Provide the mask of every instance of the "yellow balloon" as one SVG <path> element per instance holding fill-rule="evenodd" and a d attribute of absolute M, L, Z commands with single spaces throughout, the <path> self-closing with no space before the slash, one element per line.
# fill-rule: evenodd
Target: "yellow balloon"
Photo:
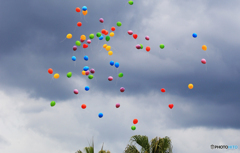
<path fill-rule="evenodd" d="M 112 38 L 114 36 L 114 32 L 112 32 L 109 34 Z"/>
<path fill-rule="evenodd" d="M 111 56 L 113 53 L 112 51 L 109 51 L 108 54 L 109 55 Z"/>
<path fill-rule="evenodd" d="M 107 46 L 107 44 L 105 44 L 104 43 L 103 48 L 106 48 Z"/>
<path fill-rule="evenodd" d="M 189 89 L 193 89 L 193 84 L 189 84 L 188 87 Z"/>
<path fill-rule="evenodd" d="M 106 49 L 106 51 L 110 51 L 111 50 L 111 46 L 107 46 Z"/>
<path fill-rule="evenodd" d="M 59 74 L 57 72 L 55 75 L 54 73 L 54 78 L 57 79 L 59 78 Z"/>
<path fill-rule="evenodd" d="M 85 75 L 85 71 L 82 71 L 82 75 Z"/>
<path fill-rule="evenodd" d="M 88 11 L 86 10 L 87 11 L 82 11 L 82 12 L 84 16 L 87 15 Z"/>
<path fill-rule="evenodd" d="M 81 35 L 81 37 L 79 37 L 83 40 L 86 40 L 86 36 L 85 35 Z"/>
<path fill-rule="evenodd" d="M 72 34 L 68 33 L 70 34 L 67 34 L 66 38 L 71 39 L 72 38 Z"/>
<path fill-rule="evenodd" d="M 205 52 L 207 50 L 207 46 L 205 45 L 203 45 L 202 48 Z"/>

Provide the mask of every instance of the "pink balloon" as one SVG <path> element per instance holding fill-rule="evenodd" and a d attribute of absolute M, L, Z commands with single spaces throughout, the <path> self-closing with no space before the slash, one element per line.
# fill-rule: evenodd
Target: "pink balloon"
<path fill-rule="evenodd" d="M 103 20 L 105 19 L 101 18 L 98 20 L 102 23 L 105 21 Z"/>
<path fill-rule="evenodd" d="M 87 43 L 90 44 L 91 42 L 90 38 L 89 40 L 88 38 Z"/>
<path fill-rule="evenodd" d="M 149 40 L 149 36 L 146 36 L 145 39 L 148 40 Z"/>
<path fill-rule="evenodd" d="M 88 69 L 86 72 L 85 70 L 85 75 L 89 75 L 90 71 Z"/>
<path fill-rule="evenodd" d="M 206 64 L 206 60 L 204 59 L 203 59 L 200 61 L 204 64 Z"/>
<path fill-rule="evenodd" d="M 129 35 L 132 35 L 133 33 L 132 29 L 131 31 L 130 29 L 128 32 Z"/>
<path fill-rule="evenodd" d="M 93 74 L 96 72 L 94 71 L 96 70 L 92 69 L 89 71 Z"/>
<path fill-rule="evenodd" d="M 119 108 L 120 106 L 120 104 L 118 102 L 116 105 L 116 108 Z"/>
<path fill-rule="evenodd" d="M 122 86 L 120 89 L 120 92 L 124 92 L 125 90 L 124 86 L 123 88 Z"/>
<path fill-rule="evenodd" d="M 76 89 L 74 89 L 74 94 L 78 94 L 78 90 Z"/>
<path fill-rule="evenodd" d="M 112 75 L 111 77 L 110 75 L 108 78 L 109 81 L 112 81 L 113 79 Z"/>

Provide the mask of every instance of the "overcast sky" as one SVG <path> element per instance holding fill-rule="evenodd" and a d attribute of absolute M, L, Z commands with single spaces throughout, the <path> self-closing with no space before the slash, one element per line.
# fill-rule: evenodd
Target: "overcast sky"
<path fill-rule="evenodd" d="M 240 145 L 240 102 L 240 65 L 239 54 L 240 1 L 236 0 L 227 1 L 223 0 L 214 1 L 204 0 L 188 1 L 167 0 L 135 1 L 133 5 L 129 5 L 127 0 L 74 0 L 68 1 L 60 0 L 36 1 L 20 0 L 0 0 L 0 44 L 0 153 L 7 153 L 72 153 L 87 146 L 89 141 L 94 137 L 95 150 L 99 151 L 104 141 L 104 149 L 109 150 L 113 153 L 122 153 L 133 135 L 148 135 L 150 140 L 156 136 L 161 137 L 170 136 L 173 146 L 173 153 L 218 153 L 220 150 L 211 150 L 209 145 Z M 84 50 L 82 46 L 86 41 L 74 52 L 72 48 L 81 35 L 86 35 L 87 39 L 92 32 L 95 36 L 88 48 Z M 105 28 L 110 34 L 112 25 L 116 28 L 115 35 L 107 42 L 97 38 L 95 34 Z M 81 74 L 84 66 L 95 69 L 94 78 L 90 80 Z M 76 7 L 82 7 L 86 5 L 89 13 L 85 16 L 75 11 Z M 112 46 L 113 55 L 109 56 L 104 48 L 103 43 Z M 130 130 L 135 117 L 139 120 L 135 131 Z M 109 65 L 111 60 L 120 64 L 119 69 Z M 137 40 L 127 33 L 128 29 L 138 36 Z M 144 48 L 140 50 L 136 49 L 136 44 L 143 44 Z M 55 73 L 60 73 L 59 79 L 52 78 Z M 69 72 L 74 73 L 70 79 L 65 75 Z M 65 39 L 68 33 L 72 34 L 72 39 Z M 56 101 L 56 105 L 51 108 L 50 101 Z M 207 51 L 202 51 L 202 45 L 207 45 Z M 151 46 L 150 52 L 146 52 L 145 46 Z M 237 153 L 240 149 L 228 151 L 228 153 Z M 82 58 L 86 55 L 90 58 L 87 62 Z M 86 110 L 81 108 L 81 104 L 87 104 Z M 119 92 L 120 87 L 125 87 L 125 92 Z M 78 96 L 73 93 L 73 89 L 78 89 Z M 187 88 L 190 83 L 194 85 L 194 89 Z M 85 86 L 90 86 L 89 92 L 84 90 Z M 121 27 L 115 26 L 118 21 L 122 23 Z M 160 49 L 159 44 L 164 44 L 166 48 Z M 200 63 L 203 58 L 207 60 L 206 64 Z M 104 18 L 104 23 L 99 23 L 99 18 Z M 82 27 L 77 27 L 77 22 L 82 22 Z M 53 74 L 48 73 L 49 68 L 53 68 Z M 117 77 L 120 72 L 125 75 L 121 78 Z M 174 104 L 173 110 L 169 108 L 168 104 Z M 103 112 L 103 118 L 98 117 L 99 112 Z M 193 32 L 198 34 L 197 38 L 192 37 Z M 72 62 L 72 56 L 76 56 L 77 60 Z M 109 76 L 113 76 L 113 81 L 108 81 Z M 166 92 L 162 93 L 160 88 L 165 88 Z M 115 107 L 116 103 L 120 103 L 120 108 Z M 149 41 L 145 40 L 146 35 L 150 37 Z"/>

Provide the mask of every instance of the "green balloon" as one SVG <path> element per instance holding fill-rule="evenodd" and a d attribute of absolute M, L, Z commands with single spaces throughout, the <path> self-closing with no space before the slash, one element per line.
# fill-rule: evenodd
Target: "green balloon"
<path fill-rule="evenodd" d="M 89 75 L 88 77 L 89 79 L 93 79 L 94 76 L 93 75 Z"/>
<path fill-rule="evenodd" d="M 80 41 L 76 41 L 75 43 L 78 47 L 79 45 L 80 47 L 81 43 Z"/>
<path fill-rule="evenodd" d="M 91 39 L 95 38 L 94 37 L 94 34 L 90 34 L 89 37 Z"/>
<path fill-rule="evenodd" d="M 123 77 L 123 73 L 119 73 L 118 75 L 119 77 Z"/>
<path fill-rule="evenodd" d="M 127 2 L 131 5 L 133 5 L 133 1 L 129 1 Z"/>
<path fill-rule="evenodd" d="M 119 27 L 123 24 L 121 22 L 117 22 L 116 26 L 117 25 Z"/>
<path fill-rule="evenodd" d="M 165 47 L 164 44 L 160 44 L 160 48 L 163 49 Z"/>
<path fill-rule="evenodd" d="M 143 49 L 143 45 L 141 44 L 140 43 L 141 49 Z"/>
<path fill-rule="evenodd" d="M 55 106 L 56 102 L 55 104 L 55 101 L 51 101 L 50 105 L 51 107 Z"/>
<path fill-rule="evenodd" d="M 131 129 L 134 130 L 137 128 L 134 126 L 132 126 Z"/>
<path fill-rule="evenodd" d="M 99 32 L 95 35 L 98 37 L 102 36 L 101 35 L 101 33 Z"/>
<path fill-rule="evenodd" d="M 106 41 L 109 41 L 110 40 L 110 36 L 106 36 Z"/>
<path fill-rule="evenodd" d="M 72 72 L 68 72 L 67 75 L 68 79 L 69 78 L 72 76 Z"/>

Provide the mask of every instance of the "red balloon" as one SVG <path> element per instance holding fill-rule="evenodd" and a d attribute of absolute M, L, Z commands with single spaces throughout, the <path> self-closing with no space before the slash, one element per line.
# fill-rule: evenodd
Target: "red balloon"
<path fill-rule="evenodd" d="M 54 73 L 53 72 L 53 71 L 50 67 L 48 70 L 49 75 L 50 74 Z"/>
<path fill-rule="evenodd" d="M 173 104 L 169 104 L 169 108 L 172 109 L 174 105 Z"/>
<path fill-rule="evenodd" d="M 115 27 L 112 27 L 111 30 L 114 31 L 115 31 Z"/>
<path fill-rule="evenodd" d="M 137 39 L 138 35 L 137 34 L 133 34 L 133 38 L 136 39 Z"/>
<path fill-rule="evenodd" d="M 83 24 L 80 22 L 78 22 L 77 25 L 79 27 Z"/>
<path fill-rule="evenodd" d="M 104 29 L 102 29 L 101 33 L 104 34 L 105 34 L 106 30 Z"/>
<path fill-rule="evenodd" d="M 165 89 L 163 88 L 162 87 L 161 92 L 165 92 Z"/>
<path fill-rule="evenodd" d="M 148 45 L 146 48 L 147 53 L 148 52 L 150 51 L 150 47 Z"/>
<path fill-rule="evenodd" d="M 76 12 L 80 13 L 78 12 L 80 12 L 80 8 L 78 6 L 76 9 Z"/>
<path fill-rule="evenodd" d="M 89 46 L 87 44 L 83 44 L 83 48 L 87 48 Z"/>
<path fill-rule="evenodd" d="M 133 124 L 137 124 L 138 122 L 137 118 L 136 120 L 135 118 L 133 121 Z"/>
<path fill-rule="evenodd" d="M 107 29 L 104 34 L 107 35 L 108 33 Z"/>
<path fill-rule="evenodd" d="M 80 39 L 81 42 L 84 42 L 84 40 Z"/>
<path fill-rule="evenodd" d="M 82 109 L 84 109 L 86 108 L 86 104 L 82 104 L 81 108 L 82 106 Z"/>

